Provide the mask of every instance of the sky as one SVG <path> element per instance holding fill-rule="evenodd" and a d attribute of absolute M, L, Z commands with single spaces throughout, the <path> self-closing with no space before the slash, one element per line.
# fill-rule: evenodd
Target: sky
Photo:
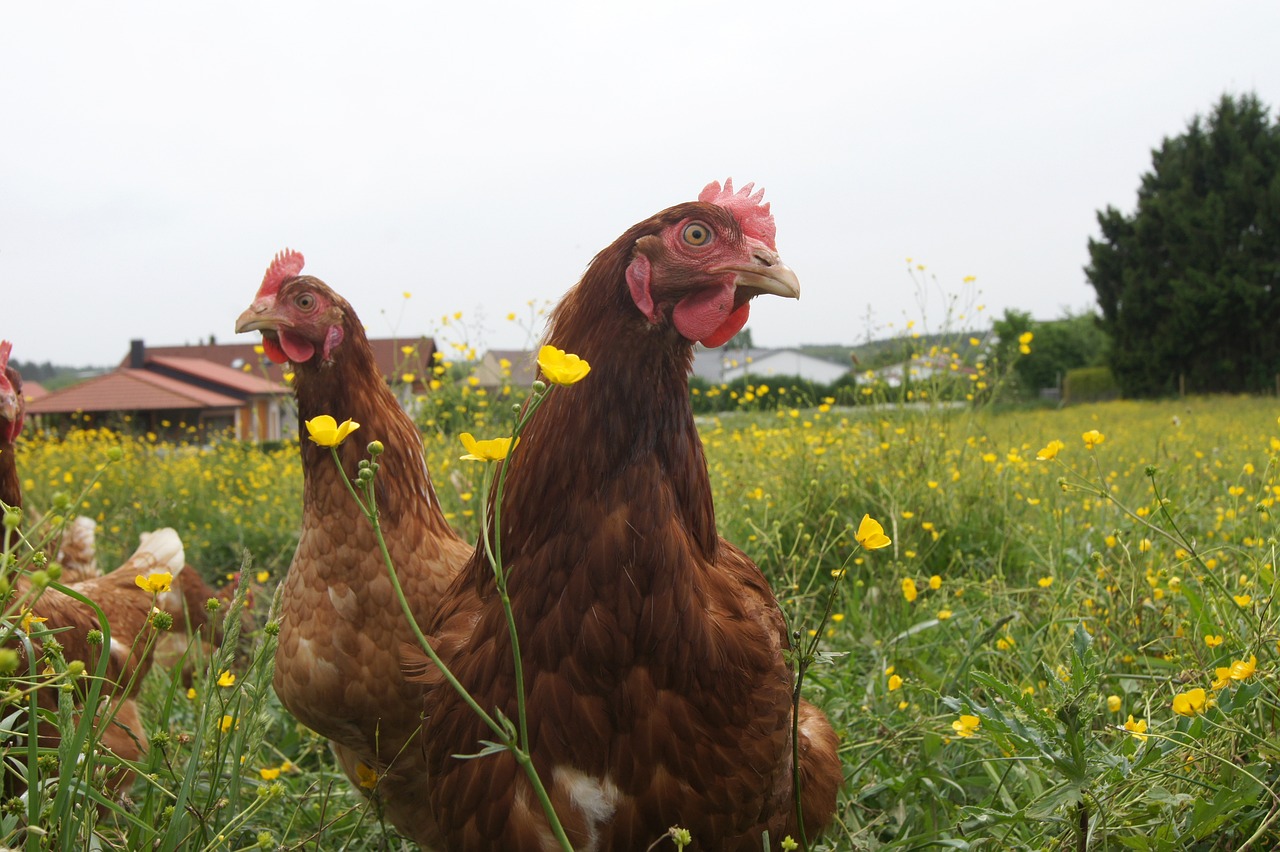
<path fill-rule="evenodd" d="M 306 255 L 306 269 L 349 299 L 372 336 L 430 336 L 483 349 L 532 346 L 542 329 L 544 310 L 576 282 L 593 256 L 630 226 L 726 177 L 763 186 L 777 220 L 779 253 L 801 280 L 802 299 L 757 298 L 749 326 L 756 345 L 851 344 L 904 331 L 987 327 L 1008 308 L 1045 320 L 1092 308 L 1095 296 L 1083 273 L 1100 208 L 1132 209 L 1153 149 L 1226 94 L 1252 93 L 1280 108 L 1280 4 L 1272 2 L 792 2 L 376 2 L 6 3 L 0 24 L 0 338 L 12 340 L 14 359 L 79 366 L 117 364 L 135 338 L 157 345 L 236 340 L 234 320 L 250 303 L 273 254 L 288 246 Z"/>

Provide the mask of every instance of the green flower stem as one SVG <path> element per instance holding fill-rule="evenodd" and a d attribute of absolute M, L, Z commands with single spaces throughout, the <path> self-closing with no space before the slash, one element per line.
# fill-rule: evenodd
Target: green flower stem
<path fill-rule="evenodd" d="M 362 499 L 344 470 L 335 445 L 330 451 L 349 492 L 373 527 L 380 551 L 402 611 L 418 643 L 449 684 L 468 706 L 494 733 L 524 771 L 539 800 L 552 832 L 564 851 L 572 852 L 572 847 L 528 752 L 528 738 L 522 670 L 517 634 L 500 560 L 489 541 L 487 533 L 482 534 L 485 550 L 498 578 L 502 601 L 512 639 L 516 662 L 517 699 L 520 730 L 514 739 L 511 731 L 485 711 L 445 664 L 421 630 L 408 603 L 381 528 L 372 476 L 365 480 L 366 499 Z M 499 473 L 498 490 L 499 504 L 505 480 L 505 464 Z M 518 422 L 517 431 L 527 422 L 527 415 Z M 529 414 L 538 407 L 536 402 L 530 406 Z M 512 441 L 513 449 L 517 435 L 513 434 Z"/>

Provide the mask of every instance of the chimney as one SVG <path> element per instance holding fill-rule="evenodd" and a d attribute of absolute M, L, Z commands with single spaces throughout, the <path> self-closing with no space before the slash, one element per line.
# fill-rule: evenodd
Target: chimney
<path fill-rule="evenodd" d="M 145 362 L 145 344 L 143 339 L 133 339 L 130 344 L 130 348 L 129 367 L 135 369 L 143 369 Z"/>

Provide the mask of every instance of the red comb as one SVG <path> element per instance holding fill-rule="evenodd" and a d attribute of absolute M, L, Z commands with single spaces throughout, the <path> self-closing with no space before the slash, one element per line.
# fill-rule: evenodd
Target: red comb
<path fill-rule="evenodd" d="M 0 372 L 7 368 L 12 348 L 12 343 L 6 340 L 4 341 L 0 341 Z"/>
<path fill-rule="evenodd" d="M 304 265 L 304 259 L 301 253 L 289 249 L 285 249 L 277 254 L 266 272 L 256 298 L 276 295 L 283 281 L 296 276 L 300 273 Z"/>
<path fill-rule="evenodd" d="M 734 193 L 732 179 L 728 178 L 722 188 L 718 181 L 713 181 L 704 188 L 699 197 L 699 201 L 716 204 L 726 208 L 734 215 L 745 234 L 764 243 L 771 249 L 776 250 L 776 229 L 769 203 L 763 203 L 764 190 L 760 189 L 753 194 L 754 183 L 749 183 Z"/>

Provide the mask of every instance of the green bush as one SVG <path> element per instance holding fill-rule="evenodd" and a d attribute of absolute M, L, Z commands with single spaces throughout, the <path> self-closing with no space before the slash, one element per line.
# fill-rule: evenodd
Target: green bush
<path fill-rule="evenodd" d="M 1070 370 L 1064 376 L 1063 399 L 1064 404 L 1106 401 L 1117 399 L 1121 396 L 1120 389 L 1109 367 L 1089 367 Z"/>

